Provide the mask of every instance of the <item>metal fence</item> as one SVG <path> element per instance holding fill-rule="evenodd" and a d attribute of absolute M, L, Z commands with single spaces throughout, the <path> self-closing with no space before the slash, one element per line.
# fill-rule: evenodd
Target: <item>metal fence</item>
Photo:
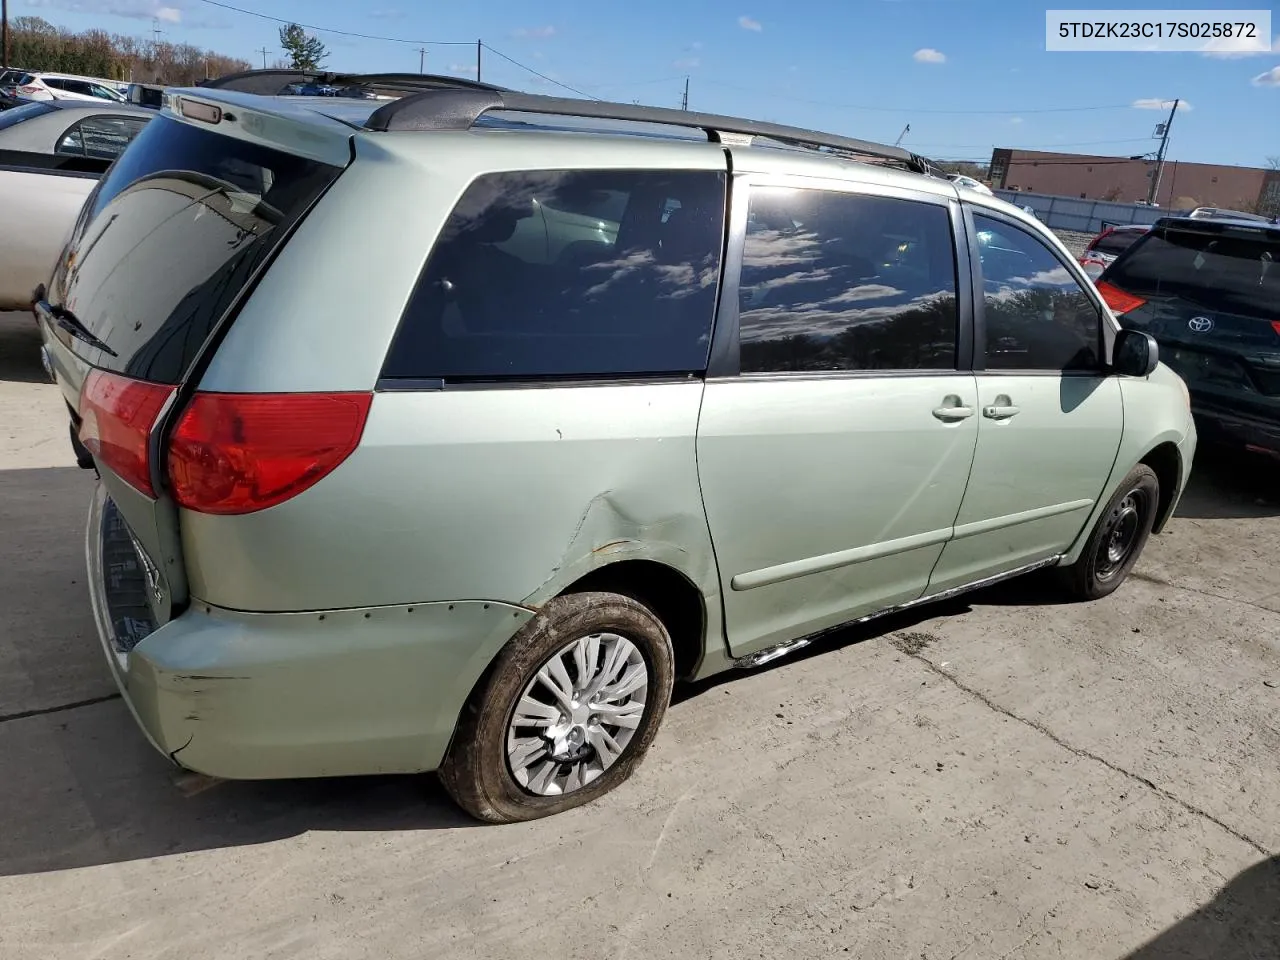
<path fill-rule="evenodd" d="M 1019 206 L 1030 206 L 1040 220 L 1052 229 L 1096 234 L 1106 227 L 1127 224 L 1150 224 L 1160 217 L 1184 213 L 1145 205 L 1054 196 L 1021 191 L 995 190 L 997 196 Z"/>

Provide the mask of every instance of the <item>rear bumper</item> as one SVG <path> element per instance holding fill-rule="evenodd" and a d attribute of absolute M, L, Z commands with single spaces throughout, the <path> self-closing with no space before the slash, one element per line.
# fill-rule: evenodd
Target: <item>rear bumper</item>
<path fill-rule="evenodd" d="M 1202 438 L 1210 442 L 1224 442 L 1247 447 L 1280 455 L 1280 408 L 1274 417 L 1259 416 L 1251 412 L 1233 410 L 1221 404 L 1204 402 L 1193 395 L 1192 411 Z"/>
<path fill-rule="evenodd" d="M 155 747 L 184 767 L 218 777 L 252 779 L 431 771 L 440 763 L 467 695 L 495 653 L 534 614 L 525 608 L 496 602 L 472 601 L 291 613 L 254 614 L 219 609 L 195 601 L 178 617 L 138 638 L 118 638 L 110 593 L 121 589 L 118 562 L 111 584 L 104 572 L 101 516 L 106 497 L 98 495 L 90 512 L 87 548 L 91 598 L 100 638 L 118 687 L 140 727 Z"/>

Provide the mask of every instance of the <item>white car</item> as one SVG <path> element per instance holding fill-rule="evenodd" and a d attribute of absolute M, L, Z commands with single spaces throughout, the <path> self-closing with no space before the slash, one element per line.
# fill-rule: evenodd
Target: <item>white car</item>
<path fill-rule="evenodd" d="M 115 82 L 99 78 L 41 72 L 37 73 L 26 73 L 13 84 L 15 94 L 26 99 L 47 101 L 54 100 L 105 100 L 117 103 L 126 102 L 125 96 L 119 91 Z"/>

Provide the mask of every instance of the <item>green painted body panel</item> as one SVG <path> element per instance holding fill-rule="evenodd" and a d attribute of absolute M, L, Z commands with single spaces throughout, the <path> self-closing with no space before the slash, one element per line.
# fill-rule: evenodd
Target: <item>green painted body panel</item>
<path fill-rule="evenodd" d="M 1080 534 L 1103 490 L 1120 445 L 1124 422 L 1120 388 L 1117 377 L 1099 377 L 978 373 L 979 406 L 977 450 L 962 507 L 956 520 L 955 538 L 944 550 L 928 587 L 934 593 L 1065 552 Z M 986 408 L 1005 405 L 1004 397 L 1019 413 L 1006 419 L 991 419 Z"/>
<path fill-rule="evenodd" d="M 945 423 L 932 414 L 950 398 L 973 409 L 977 392 L 971 374 L 932 376 L 743 379 L 707 383 L 698 435 L 699 475 L 719 565 L 729 643 L 736 657 L 921 596 L 960 508 L 978 431 L 976 417 Z"/>

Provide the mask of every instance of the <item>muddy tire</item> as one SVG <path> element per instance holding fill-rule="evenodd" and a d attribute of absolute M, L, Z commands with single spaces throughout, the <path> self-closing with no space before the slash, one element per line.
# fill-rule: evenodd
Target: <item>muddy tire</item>
<path fill-rule="evenodd" d="M 1071 598 L 1079 600 L 1095 600 L 1109 595 L 1124 581 L 1139 557 L 1151 532 L 1159 502 L 1159 481 L 1153 470 L 1144 464 L 1139 464 L 1130 471 L 1098 520 L 1079 559 L 1072 565 L 1060 571 L 1062 581 Z"/>
<path fill-rule="evenodd" d="M 548 816 L 592 801 L 625 781 L 644 756 L 659 727 L 671 695 L 674 673 L 673 645 L 663 624 L 647 607 L 631 598 L 614 593 L 592 592 L 560 596 L 550 601 L 504 648 L 468 700 L 439 773 L 443 786 L 462 808 L 480 820 L 497 823 L 523 821 Z"/>

